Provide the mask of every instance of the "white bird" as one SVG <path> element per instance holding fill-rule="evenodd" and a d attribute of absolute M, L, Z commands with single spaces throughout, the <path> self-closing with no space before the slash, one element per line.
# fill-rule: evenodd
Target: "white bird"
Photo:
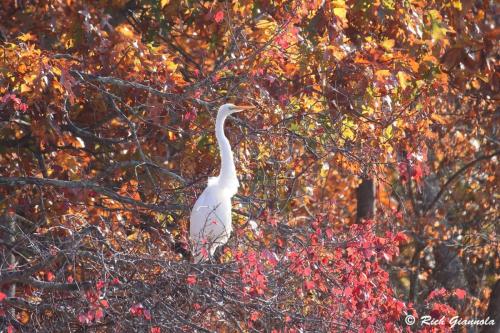
<path fill-rule="evenodd" d="M 217 247 L 225 244 L 228 240 L 232 231 L 231 204 L 231 199 L 237 192 L 239 185 L 234 162 L 233 155 L 229 141 L 224 133 L 224 124 L 226 119 L 230 114 L 241 111 L 254 108 L 254 106 L 237 106 L 233 104 L 223 104 L 218 111 L 216 121 L 216 135 L 221 157 L 221 163 L 220 174 L 216 177 L 209 177 L 207 186 L 195 203 L 190 216 L 190 236 L 193 247 L 194 262 L 197 263 L 213 255 Z"/>

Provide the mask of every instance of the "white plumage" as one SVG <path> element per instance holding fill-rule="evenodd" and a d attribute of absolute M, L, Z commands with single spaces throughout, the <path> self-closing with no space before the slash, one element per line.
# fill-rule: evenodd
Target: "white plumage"
<path fill-rule="evenodd" d="M 190 236 L 193 248 L 193 253 L 195 264 L 213 255 L 217 247 L 225 244 L 228 240 L 232 231 L 231 206 L 231 198 L 236 194 L 239 185 L 230 144 L 224 133 L 224 123 L 226 119 L 230 114 L 252 108 L 254 106 L 238 106 L 231 104 L 225 104 L 219 108 L 216 120 L 216 136 L 219 147 L 221 158 L 221 165 L 220 174 L 216 177 L 209 177 L 207 186 L 195 203 L 190 216 Z"/>

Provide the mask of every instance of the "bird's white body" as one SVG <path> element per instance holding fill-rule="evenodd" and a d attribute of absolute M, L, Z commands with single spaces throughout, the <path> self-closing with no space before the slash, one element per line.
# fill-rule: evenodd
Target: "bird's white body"
<path fill-rule="evenodd" d="M 236 173 L 233 156 L 229 142 L 224 133 L 224 123 L 227 116 L 234 112 L 242 111 L 251 107 L 240 107 L 230 104 L 225 104 L 219 108 L 216 121 L 216 134 L 221 156 L 221 168 L 219 176 L 209 178 L 207 186 L 195 203 L 190 218 L 190 236 L 193 248 L 194 261 L 197 263 L 213 255 L 217 247 L 226 243 L 231 235 L 232 229 L 231 207 L 232 209 L 231 199 L 237 192 L 239 184 Z"/>
<path fill-rule="evenodd" d="M 217 178 L 211 178 L 208 185 L 196 202 L 190 216 L 190 234 L 193 245 L 193 251 L 195 262 L 199 262 L 204 259 L 208 258 L 208 255 L 212 256 L 218 246 L 223 245 L 227 242 L 232 232 L 231 203 L 231 196 L 226 193 L 221 187 Z"/>

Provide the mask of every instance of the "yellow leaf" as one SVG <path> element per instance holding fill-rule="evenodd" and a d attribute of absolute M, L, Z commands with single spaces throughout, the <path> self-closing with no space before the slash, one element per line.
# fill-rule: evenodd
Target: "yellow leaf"
<path fill-rule="evenodd" d="M 333 11 L 335 16 L 336 16 L 342 20 L 346 20 L 346 18 L 347 10 L 344 8 L 334 8 Z"/>
<path fill-rule="evenodd" d="M 474 79 L 471 83 L 472 87 L 473 87 L 477 90 L 479 90 L 481 86 L 479 81 L 476 79 Z"/>
<path fill-rule="evenodd" d="M 439 11 L 434 9 L 433 10 L 429 10 L 428 14 L 433 21 L 436 20 L 440 20 L 438 21 L 442 20 L 442 17 Z"/>
<path fill-rule="evenodd" d="M 395 44 L 395 40 L 393 39 L 387 39 L 381 43 L 381 46 L 388 52 L 392 51 L 393 48 Z"/>
<path fill-rule="evenodd" d="M 171 0 L 161 0 L 161 6 L 162 8 L 168 5 L 170 1 Z"/>
<path fill-rule="evenodd" d="M 457 9 L 460 10 L 462 10 L 462 4 L 460 0 L 456 0 L 452 1 L 452 6 Z"/>
<path fill-rule="evenodd" d="M 256 24 L 256 27 L 260 29 L 270 29 L 276 26 L 276 23 L 265 19 L 261 19 L 263 20 L 259 20 Z"/>
<path fill-rule="evenodd" d="M 410 58 L 407 63 L 413 72 L 418 72 L 420 66 L 419 63 L 414 60 L 415 59 Z"/>
<path fill-rule="evenodd" d="M 374 113 L 374 109 L 369 105 L 368 104 L 366 105 L 362 105 L 362 114 L 365 115 L 372 115 Z"/>
<path fill-rule="evenodd" d="M 75 40 L 73 39 L 67 39 L 64 43 L 66 49 L 69 49 L 75 46 Z"/>
<path fill-rule="evenodd" d="M 342 136 L 345 140 L 346 139 L 354 140 L 355 136 L 355 132 L 354 131 L 356 128 L 355 123 L 351 120 L 347 118 L 345 118 L 342 123 Z"/>
<path fill-rule="evenodd" d="M 29 86 L 25 84 L 21 84 L 20 89 L 21 93 L 29 92 L 33 90 L 29 87 Z"/>
<path fill-rule="evenodd" d="M 393 10 L 395 9 L 395 1 L 393 0 L 383 0 L 382 3 L 384 7 L 388 9 Z"/>
<path fill-rule="evenodd" d="M 53 74 L 57 75 L 55 76 L 60 76 L 62 73 L 61 69 L 57 67 L 53 66 L 51 70 Z"/>
<path fill-rule="evenodd" d="M 137 231 L 136 231 L 131 234 L 127 236 L 127 240 L 133 241 L 137 240 L 139 233 L 138 229 Z"/>
<path fill-rule="evenodd" d="M 328 163 L 323 163 L 321 168 L 320 171 L 320 176 L 323 178 L 327 176 L 330 168 Z"/>
<path fill-rule="evenodd" d="M 442 25 L 442 17 L 439 11 L 435 10 L 430 10 L 428 14 L 430 18 L 431 24 L 431 35 L 434 40 L 440 40 L 446 37 L 446 32 L 450 31 Z"/>
<path fill-rule="evenodd" d="M 440 124 L 446 124 L 447 122 L 445 118 L 437 114 L 432 114 L 431 117 L 431 119 L 435 121 Z"/>
<path fill-rule="evenodd" d="M 397 74 L 397 76 L 399 83 L 403 90 L 405 90 L 408 85 L 408 81 L 410 78 L 410 76 L 406 73 L 402 71 L 399 71 Z"/>
<path fill-rule="evenodd" d="M 24 79 L 23 79 L 26 84 L 31 84 L 39 77 L 35 74 L 27 76 L 25 76 Z"/>
<path fill-rule="evenodd" d="M 375 77 L 376 75 L 377 80 L 383 80 L 387 77 L 391 75 L 390 71 L 385 69 L 383 70 L 377 70 L 375 73 Z"/>
<path fill-rule="evenodd" d="M 383 134 L 385 139 L 391 139 L 393 136 L 393 127 L 394 126 L 390 125 L 383 130 Z"/>
<path fill-rule="evenodd" d="M 154 216 L 156 221 L 161 223 L 161 222 L 165 221 L 165 217 L 166 218 L 164 214 L 158 213 L 153 213 L 153 217 Z"/>
<path fill-rule="evenodd" d="M 17 315 L 17 319 L 24 325 L 26 325 L 30 320 L 30 315 L 27 311 L 21 310 Z"/>
<path fill-rule="evenodd" d="M 116 32 L 117 31 L 124 37 L 129 38 L 127 39 L 132 39 L 134 36 L 134 34 L 132 30 L 127 26 L 123 24 L 116 28 Z"/>
<path fill-rule="evenodd" d="M 446 31 L 447 33 L 448 29 L 442 27 L 438 24 L 437 23 L 433 23 L 432 25 L 431 34 L 433 39 L 436 40 L 440 40 L 446 37 Z"/>
<path fill-rule="evenodd" d="M 179 65 L 169 60 L 166 65 L 168 71 L 171 72 L 175 72 L 178 66 Z"/>
<path fill-rule="evenodd" d="M 58 81 L 54 80 L 53 79 L 52 84 L 53 89 L 58 91 L 59 93 L 63 94 L 65 91 L 63 87 Z"/>
<path fill-rule="evenodd" d="M 22 34 L 16 38 L 24 42 L 31 41 L 35 41 L 37 40 L 37 36 L 31 33 L 25 33 L 27 34 Z"/>
<path fill-rule="evenodd" d="M 23 63 L 22 63 L 18 66 L 17 70 L 22 74 L 26 73 L 27 69 L 27 66 Z"/>

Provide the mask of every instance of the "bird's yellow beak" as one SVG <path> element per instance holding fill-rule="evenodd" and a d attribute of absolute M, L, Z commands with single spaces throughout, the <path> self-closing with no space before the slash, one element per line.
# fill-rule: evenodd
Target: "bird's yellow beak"
<path fill-rule="evenodd" d="M 242 111 L 246 110 L 253 109 L 256 107 L 252 105 L 248 106 L 243 106 L 235 105 L 234 108 L 237 111 Z"/>

